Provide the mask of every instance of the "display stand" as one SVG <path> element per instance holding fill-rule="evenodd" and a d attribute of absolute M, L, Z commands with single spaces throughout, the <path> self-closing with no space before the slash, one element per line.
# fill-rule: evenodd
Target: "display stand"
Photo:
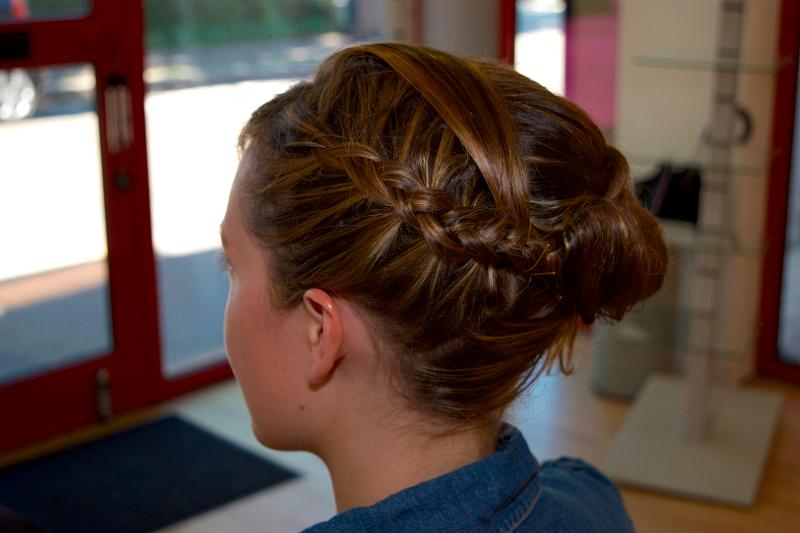
<path fill-rule="evenodd" d="M 720 19 L 716 61 L 711 65 L 715 74 L 710 125 L 704 136 L 710 155 L 710 163 L 703 181 L 697 229 L 687 255 L 694 262 L 688 294 L 704 293 L 704 306 L 682 302 L 681 307 L 685 326 L 678 347 L 685 362 L 684 378 L 661 375 L 651 376 L 644 384 L 610 450 L 605 467 L 608 474 L 618 482 L 741 506 L 748 506 L 754 503 L 780 411 L 781 398 L 778 394 L 743 390 L 735 386 L 718 384 L 714 378 L 715 365 L 729 355 L 720 346 L 720 317 L 725 305 L 725 292 L 731 290 L 723 273 L 726 259 L 743 252 L 733 230 L 734 204 L 730 185 L 735 173 L 731 163 L 734 146 L 751 125 L 741 123 L 743 112 L 737 105 L 736 94 L 741 52 L 740 48 L 745 0 L 725 0 L 720 3 Z"/>

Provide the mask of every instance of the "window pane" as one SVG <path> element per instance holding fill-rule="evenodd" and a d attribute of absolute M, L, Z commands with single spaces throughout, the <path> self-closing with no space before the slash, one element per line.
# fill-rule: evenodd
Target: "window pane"
<path fill-rule="evenodd" d="M 565 21 L 566 3 L 562 0 L 517 0 L 516 4 L 517 24 L 515 40 L 515 69 L 522 74 L 540 83 L 557 94 L 564 94 L 565 38 Z"/>
<path fill-rule="evenodd" d="M 89 65 L 30 70 L 0 71 L 0 92 L 6 96 L 0 109 L 22 110 L 19 104 L 9 104 L 8 84 L 23 77 L 31 84 L 25 88 L 35 93 L 24 98 L 36 103 L 36 118 L 22 119 L 32 113 L 5 113 L 0 122 L 0 159 L 4 168 L 0 178 L 0 324 L 0 382 L 13 380 L 110 352 L 113 348 L 107 278 L 105 220 L 93 71 Z"/>
<path fill-rule="evenodd" d="M 146 80 L 148 84 L 146 111 L 153 236 L 157 260 L 163 375 L 174 377 L 224 360 L 222 325 L 227 288 L 226 276 L 217 270 L 215 255 L 219 248 L 219 229 L 238 162 L 235 144 L 240 130 L 255 108 L 312 73 L 317 64 L 330 53 L 358 39 L 376 38 L 383 23 L 382 3 L 342 0 L 255 0 L 247 2 L 190 3 L 173 0 L 149 0 L 145 5 L 147 26 Z"/>
<path fill-rule="evenodd" d="M 55 19 L 78 18 L 89 14 L 92 7 L 92 0 L 0 0 L 0 23 L 16 22 L 17 21 Z"/>
<path fill-rule="evenodd" d="M 792 153 L 792 164 L 785 247 L 778 344 L 780 357 L 789 362 L 800 364 L 800 92 L 797 93 L 794 137 L 794 141 Z"/>

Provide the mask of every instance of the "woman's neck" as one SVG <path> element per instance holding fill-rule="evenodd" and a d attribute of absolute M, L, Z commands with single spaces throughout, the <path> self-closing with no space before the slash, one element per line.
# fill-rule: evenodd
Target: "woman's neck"
<path fill-rule="evenodd" d="M 381 427 L 363 428 L 359 431 L 342 432 L 330 440 L 326 449 L 319 450 L 319 454 L 327 464 L 331 476 L 338 513 L 352 508 L 371 505 L 397 492 L 450 472 L 490 455 L 495 449 L 496 427 L 484 427 L 460 431 L 449 435 L 433 437 L 412 429 L 420 426 L 406 425 L 402 426 L 389 423 Z"/>

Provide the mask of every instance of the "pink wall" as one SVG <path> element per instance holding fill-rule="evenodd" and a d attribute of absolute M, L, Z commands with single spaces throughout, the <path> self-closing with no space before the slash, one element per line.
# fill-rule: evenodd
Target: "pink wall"
<path fill-rule="evenodd" d="M 604 129 L 612 128 L 615 122 L 616 104 L 618 34 L 618 17 L 616 11 L 608 14 L 568 17 L 566 24 L 566 48 L 565 93 L 568 98 L 587 110 L 594 120 Z"/>

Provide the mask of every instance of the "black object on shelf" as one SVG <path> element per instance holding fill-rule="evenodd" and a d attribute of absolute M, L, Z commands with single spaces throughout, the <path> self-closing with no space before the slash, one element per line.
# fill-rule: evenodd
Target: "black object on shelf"
<path fill-rule="evenodd" d="M 665 162 L 659 165 L 654 174 L 636 184 L 636 194 L 643 206 L 659 218 L 691 222 L 696 225 L 698 220 L 700 194 L 702 178 L 700 169 L 695 166 L 677 167 Z"/>

